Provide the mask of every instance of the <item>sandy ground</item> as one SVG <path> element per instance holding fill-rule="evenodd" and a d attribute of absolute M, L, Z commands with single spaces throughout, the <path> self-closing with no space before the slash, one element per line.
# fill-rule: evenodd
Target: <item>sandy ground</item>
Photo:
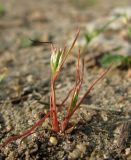
<path fill-rule="evenodd" d="M 38 38 L 42 41 L 52 41 L 58 46 L 69 43 L 76 30 L 79 26 L 82 35 L 87 27 L 88 23 L 93 22 L 106 17 L 110 14 L 111 10 L 120 6 L 131 6 L 131 0 L 121 0 L 113 1 L 97 0 L 92 2 L 73 0 L 37 0 L 39 1 L 31 0 L 27 1 L 23 0 L 9 0 L 11 1 L 3 0 L 6 9 L 5 13 L 0 20 L 0 68 L 8 67 L 8 72 L 6 77 L 0 84 L 0 138 L 1 142 L 13 134 L 18 134 L 33 125 L 37 120 L 41 118 L 41 113 L 46 112 L 49 108 L 50 63 L 50 46 L 42 46 L 32 47 L 25 44 L 22 40 L 26 38 Z M 131 154 L 130 150 L 131 144 L 131 125 L 130 121 L 131 115 L 131 79 L 129 75 L 129 68 L 124 70 L 114 69 L 107 75 L 101 83 L 99 83 L 89 96 L 85 100 L 81 107 L 72 118 L 72 122 L 76 124 L 75 129 L 69 134 L 57 134 L 52 132 L 48 123 L 48 121 L 38 128 L 36 133 L 30 136 L 21 143 L 19 140 L 1 149 L 0 155 L 0 159 L 13 160 L 44 160 L 48 159 L 55 160 L 77 159 L 86 160 L 115 160 L 131 160 Z M 66 66 L 57 85 L 57 90 L 58 102 L 62 100 L 65 95 L 74 82 L 74 77 L 73 72 L 75 72 L 74 65 L 75 57 L 73 57 Z M 89 84 L 103 69 L 97 65 L 90 68 L 87 67 L 89 63 L 85 63 L 85 72 L 83 89 L 81 95 L 84 93 Z M 50 143 L 50 137 L 55 137 L 56 143 Z M 84 56 L 85 60 L 88 59 L 88 54 Z M 94 52 L 101 52 L 97 50 Z"/>

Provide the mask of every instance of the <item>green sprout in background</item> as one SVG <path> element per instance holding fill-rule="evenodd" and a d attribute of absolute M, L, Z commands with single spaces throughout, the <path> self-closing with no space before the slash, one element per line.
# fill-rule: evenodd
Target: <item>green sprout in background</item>
<path fill-rule="evenodd" d="M 107 53 L 105 55 L 104 54 L 100 60 L 100 63 L 102 67 L 107 67 L 113 63 L 115 67 L 123 66 L 127 68 L 131 67 L 131 56 L 126 55 L 126 56 L 121 55 L 117 54 Z M 122 15 L 117 15 L 124 18 L 125 23 L 127 30 L 129 40 L 131 40 L 131 27 L 129 23 L 129 18 L 127 14 L 120 14 Z"/>
<path fill-rule="evenodd" d="M 80 9 L 85 9 L 89 7 L 93 7 L 92 6 L 96 5 L 98 0 L 68 0 L 72 5 L 79 8 Z"/>
<path fill-rule="evenodd" d="M 128 35 L 128 39 L 131 40 L 131 25 L 129 23 L 129 18 L 127 14 L 119 14 L 121 15 L 117 15 L 111 20 L 109 20 L 106 24 L 101 27 L 94 30 L 95 31 L 85 33 L 86 46 L 85 46 L 83 50 L 87 49 L 90 42 L 100 35 L 101 34 L 108 30 L 109 25 L 116 21 L 119 18 L 124 18 L 124 21 L 127 29 Z M 118 54 L 106 53 L 100 58 L 99 62 L 102 67 L 107 67 L 113 63 L 116 67 L 120 66 L 124 66 L 128 68 L 131 67 L 131 57 L 127 55 L 128 56 L 123 56 Z"/>
<path fill-rule="evenodd" d="M 114 55 L 110 53 L 106 54 L 100 59 L 100 65 L 105 68 L 108 67 L 113 63 L 113 64 L 115 67 L 122 66 L 129 67 L 127 68 L 131 67 L 131 57 L 119 55 L 114 54 Z"/>
<path fill-rule="evenodd" d="M 2 68 L 0 71 L 0 82 L 2 82 L 5 78 L 7 76 L 8 70 L 7 68 Z"/>
<path fill-rule="evenodd" d="M 100 34 L 104 32 L 108 29 L 109 25 L 116 21 L 120 16 L 115 16 L 114 18 L 110 20 L 101 27 L 98 28 L 91 32 L 89 32 L 85 33 L 85 37 L 87 45 L 94 39 L 100 35 Z"/>
<path fill-rule="evenodd" d="M 127 29 L 128 35 L 129 40 L 131 41 L 131 27 L 129 18 L 127 14 L 122 15 L 124 16 Z"/>
<path fill-rule="evenodd" d="M 0 16 L 2 16 L 6 13 L 6 9 L 4 5 L 5 4 L 0 3 Z"/>

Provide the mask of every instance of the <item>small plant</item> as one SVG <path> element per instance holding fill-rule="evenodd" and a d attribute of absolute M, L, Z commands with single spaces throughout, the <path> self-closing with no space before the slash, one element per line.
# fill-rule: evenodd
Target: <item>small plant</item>
<path fill-rule="evenodd" d="M 130 20 L 127 14 L 125 14 L 123 15 L 127 29 L 128 37 L 131 42 L 131 29 Z"/>
<path fill-rule="evenodd" d="M 110 25 L 114 22 L 119 18 L 122 16 L 118 15 L 116 16 L 112 19 L 107 21 L 104 25 L 94 30 L 95 31 L 85 33 L 85 37 L 87 45 L 95 38 L 101 34 L 102 33 L 106 31 Z"/>
<path fill-rule="evenodd" d="M 3 16 L 4 15 L 6 11 L 5 7 L 1 2 L 0 5 L 0 16 Z"/>
<path fill-rule="evenodd" d="M 105 54 L 100 60 L 100 62 L 101 66 L 106 67 L 108 67 L 113 63 L 115 67 L 121 66 L 125 66 L 130 67 L 131 65 L 131 57 L 127 56 L 124 56 L 116 54 L 112 55 L 114 54 L 108 53 L 110 54 Z"/>
<path fill-rule="evenodd" d="M 0 69 L 0 82 L 2 82 L 5 78 L 7 76 L 8 70 L 7 68 L 4 68 Z"/>
<path fill-rule="evenodd" d="M 118 18 L 122 18 L 123 21 L 127 30 L 127 36 L 129 37 L 127 37 L 130 42 L 131 38 L 131 27 L 129 18 L 127 14 L 125 13 L 123 14 L 119 14 L 117 15 L 113 18 L 105 23 L 103 26 L 96 29 L 91 32 L 89 32 L 85 33 L 85 35 L 86 45 L 84 49 L 88 49 L 87 48 L 90 42 L 100 35 L 100 34 L 108 30 L 109 25 L 116 21 Z M 131 67 L 131 56 L 125 55 L 123 56 L 119 54 L 113 54 L 110 52 L 106 52 L 103 56 L 99 57 L 98 63 L 103 67 L 109 67 L 113 62 L 114 66 L 113 64 L 114 67 L 119 67 L 119 66 L 123 68 L 127 68 Z M 121 46 L 115 49 L 115 50 L 117 49 L 118 51 L 121 47 Z"/>
<path fill-rule="evenodd" d="M 6 146 L 9 143 L 16 140 L 21 138 L 22 139 L 28 136 L 33 133 L 33 129 L 34 131 L 38 126 L 44 122 L 46 118 L 50 118 L 50 122 L 52 127 L 52 130 L 58 133 L 59 132 L 66 132 L 69 128 L 70 119 L 75 112 L 80 106 L 84 99 L 90 92 L 93 88 L 106 74 L 110 69 L 110 67 L 103 72 L 103 73 L 99 75 L 97 79 L 91 83 L 85 94 L 80 98 L 79 99 L 79 94 L 82 86 L 84 71 L 84 61 L 81 62 L 80 54 L 80 50 L 78 50 L 77 62 L 76 65 L 75 82 L 74 86 L 70 90 L 69 92 L 62 102 L 59 106 L 62 107 L 70 96 L 70 101 L 68 105 L 67 106 L 67 111 L 65 115 L 63 115 L 62 109 L 60 110 L 57 109 L 56 100 L 56 95 L 55 84 L 66 61 L 68 57 L 72 54 L 72 50 L 79 35 L 79 29 L 76 34 L 75 38 L 70 48 L 68 48 L 64 47 L 63 49 L 57 48 L 52 44 L 51 43 L 51 47 L 52 53 L 50 62 L 51 66 L 51 74 L 50 93 L 50 109 L 48 113 L 41 119 L 37 122 L 29 129 L 23 133 L 22 134 L 10 137 L 4 142 L 3 142 L 2 146 Z M 62 121 L 60 122 L 58 115 L 58 111 L 59 112 L 64 116 L 61 117 L 64 117 Z"/>
<path fill-rule="evenodd" d="M 127 68 L 131 67 L 131 56 L 125 55 L 124 56 L 119 54 L 113 54 L 109 52 L 110 53 L 106 53 L 105 56 L 104 54 L 100 60 L 100 62 L 101 66 L 106 67 L 107 67 L 113 63 L 114 63 L 114 66 L 117 67 L 121 66 L 123 67 L 127 67 Z M 126 25 L 127 32 L 128 38 L 130 41 L 131 39 L 131 30 L 130 21 L 128 16 L 126 13 L 124 14 L 117 15 L 117 17 L 122 17 L 125 25 Z"/>
<path fill-rule="evenodd" d="M 80 9 L 85 9 L 86 8 L 97 4 L 97 0 L 80 0 L 82 1 L 76 0 L 69 0 L 71 4 L 72 3 L 75 7 L 78 7 Z"/>

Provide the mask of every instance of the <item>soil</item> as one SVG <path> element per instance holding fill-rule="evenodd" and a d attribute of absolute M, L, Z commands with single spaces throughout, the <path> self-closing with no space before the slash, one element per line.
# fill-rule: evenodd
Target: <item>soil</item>
<path fill-rule="evenodd" d="M 31 46 L 22 40 L 26 38 L 32 39 L 37 38 L 41 41 L 53 41 L 57 46 L 61 46 L 65 44 L 69 45 L 70 39 L 75 33 L 77 26 L 81 31 L 82 35 L 87 27 L 88 23 L 97 21 L 97 20 L 106 18 L 112 10 L 118 7 L 131 6 L 131 0 L 113 0 L 107 1 L 103 0 L 89 1 L 84 0 L 80 1 L 70 0 L 40 0 L 36 1 L 14 0 L 7 1 L 3 0 L 6 9 L 4 14 L 0 18 L 0 69 L 7 68 L 8 70 L 6 77 L 0 83 L 0 137 L 1 143 L 11 136 L 21 133 L 32 126 L 38 120 L 43 117 L 43 113 L 47 113 L 49 109 L 50 64 L 50 57 L 51 53 L 49 45 Z M 34 133 L 21 141 L 19 140 L 13 142 L 0 150 L 0 160 L 74 160 L 130 160 L 131 158 L 131 68 L 122 69 L 118 68 L 113 68 L 103 80 L 99 83 L 85 100 L 81 106 L 72 117 L 71 121 L 75 126 L 71 133 L 54 133 L 50 128 L 48 119 L 40 126 L 36 129 Z M 57 85 L 57 91 L 58 103 L 60 103 L 74 82 L 74 77 L 75 69 L 74 65 L 76 56 L 72 56 L 65 66 Z M 81 95 L 85 92 L 91 81 L 95 79 L 103 69 L 95 63 L 90 66 L 88 60 L 90 53 L 82 55 L 86 61 L 85 66 L 85 71 L 83 88 Z M 101 53 L 102 51 L 96 49 L 95 53 Z M 63 114 L 65 112 L 63 108 Z"/>

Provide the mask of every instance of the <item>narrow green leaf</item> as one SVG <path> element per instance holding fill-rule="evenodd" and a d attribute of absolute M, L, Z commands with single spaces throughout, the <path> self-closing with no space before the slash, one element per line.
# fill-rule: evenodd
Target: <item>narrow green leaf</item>
<path fill-rule="evenodd" d="M 128 34 L 130 40 L 131 38 L 131 26 L 128 26 Z"/>
<path fill-rule="evenodd" d="M 70 111 L 71 113 L 73 109 L 76 105 L 78 98 L 78 93 L 77 91 L 74 95 L 74 97 L 71 103 Z"/>
<path fill-rule="evenodd" d="M 3 78 L 4 80 L 7 75 L 8 69 L 6 68 L 2 68 L 0 71 L 0 82 L 4 81 L 3 80 Z"/>
<path fill-rule="evenodd" d="M 85 38 L 88 45 L 91 41 L 102 33 L 106 31 L 108 29 L 109 25 L 116 21 L 120 16 L 115 16 L 113 19 L 109 20 L 102 26 L 98 28 L 91 32 L 87 32 L 85 35 Z"/>
<path fill-rule="evenodd" d="M 5 14 L 6 10 L 4 4 L 0 3 L 0 16 L 3 16 Z"/>
<path fill-rule="evenodd" d="M 125 61 L 125 57 L 121 55 L 115 55 L 109 54 L 105 54 L 100 60 L 100 64 L 104 67 L 108 67 L 109 66 L 113 63 L 117 66 L 121 64 Z"/>

